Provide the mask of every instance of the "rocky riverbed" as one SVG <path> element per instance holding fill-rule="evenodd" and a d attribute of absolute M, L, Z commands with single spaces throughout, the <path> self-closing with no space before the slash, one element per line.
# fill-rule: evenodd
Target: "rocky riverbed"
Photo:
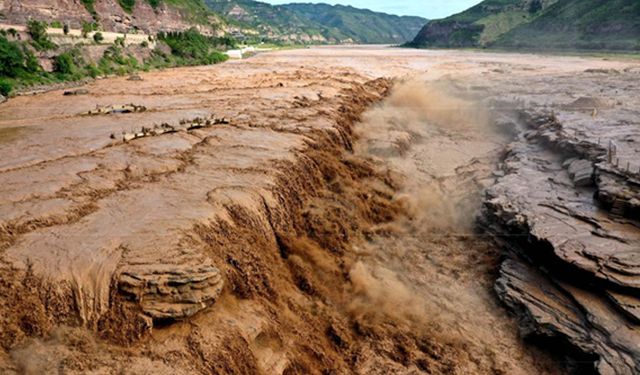
<path fill-rule="evenodd" d="M 525 101 L 531 100 L 518 113 L 514 120 L 519 136 L 508 148 L 500 170 L 504 175 L 488 191 L 485 206 L 488 226 L 508 251 L 508 259 L 502 264 L 496 290 L 502 300 L 520 316 L 523 333 L 538 339 L 551 340 L 555 346 L 568 345 L 580 354 L 578 366 L 586 370 L 591 368 L 590 361 L 595 361 L 598 373 L 633 374 L 640 371 L 640 301 L 638 297 L 640 262 L 639 202 L 640 192 L 640 112 L 636 111 L 640 104 L 635 87 L 625 84 L 638 79 L 638 72 L 628 68 L 625 72 L 599 72 L 586 74 L 578 83 L 567 77 L 555 79 L 559 85 L 571 81 L 576 91 L 584 93 L 597 86 L 597 97 L 580 97 L 564 105 L 561 98 L 548 97 L 542 102 L 531 95 L 537 95 L 535 88 L 519 98 Z"/>
<path fill-rule="evenodd" d="M 13 98 L 0 106 L 0 337 L 1 372 L 126 373 L 281 373 L 496 373 L 515 374 L 584 372 L 631 374 L 639 372 L 640 316 L 637 295 L 640 252 L 639 196 L 640 142 L 640 65 L 637 60 L 354 47 L 333 47 L 274 52 L 217 66 L 185 68 L 142 74 L 142 80 L 108 79 L 86 84 L 82 95 L 63 95 L 63 90 Z"/>

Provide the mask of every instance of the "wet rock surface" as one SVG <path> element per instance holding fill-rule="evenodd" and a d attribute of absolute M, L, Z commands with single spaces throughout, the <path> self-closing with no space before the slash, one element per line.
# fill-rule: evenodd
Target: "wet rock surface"
<path fill-rule="evenodd" d="M 639 91 L 630 85 L 619 91 L 610 83 L 604 89 L 602 83 L 597 86 L 604 99 L 594 100 L 579 99 L 568 105 L 553 103 L 530 103 L 513 115 L 513 125 L 519 129 L 519 136 L 508 148 L 501 168 L 504 173 L 486 193 L 484 223 L 507 251 L 508 259 L 502 264 L 496 290 L 501 299 L 520 316 L 523 335 L 547 339 L 574 359 L 577 371 L 596 371 L 602 374 L 635 374 L 640 372 L 640 327 L 638 317 L 640 301 L 640 225 L 637 202 L 640 186 L 638 182 L 640 162 L 640 117 L 636 111 Z M 540 100 L 535 89 L 519 98 L 532 101 Z M 634 79 L 635 75 L 620 73 L 609 79 Z M 626 105 L 604 106 L 599 103 L 623 101 Z"/>
<path fill-rule="evenodd" d="M 86 115 L 93 116 L 99 115 L 116 114 L 124 114 L 131 113 L 142 112 L 146 111 L 146 107 L 141 105 L 129 104 L 122 105 L 118 105 L 98 106 L 94 109 L 87 112 Z"/>
<path fill-rule="evenodd" d="M 118 287 L 120 291 L 139 302 L 144 313 L 157 320 L 174 320 L 188 317 L 214 303 L 216 298 L 220 295 L 223 285 L 221 273 L 217 268 L 211 265 L 203 265 L 201 266 L 166 266 L 146 267 L 140 270 L 127 270 L 122 272 L 118 278 Z"/>
<path fill-rule="evenodd" d="M 85 89 L 77 89 L 73 90 L 68 90 L 63 92 L 63 95 L 66 96 L 86 95 L 89 94 L 89 91 Z"/>

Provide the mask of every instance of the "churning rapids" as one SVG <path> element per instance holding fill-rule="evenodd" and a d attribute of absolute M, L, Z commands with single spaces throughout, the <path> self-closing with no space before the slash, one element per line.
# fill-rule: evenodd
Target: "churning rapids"
<path fill-rule="evenodd" d="M 216 66 L 184 68 L 145 73 L 139 82 L 114 77 L 87 84 L 85 95 L 63 96 L 59 90 L 12 98 L 0 108 L 0 373 L 225 374 L 544 374 L 571 373 L 634 374 L 640 372 L 640 107 L 640 64 L 634 60 L 444 51 L 421 51 L 373 47 L 325 47 L 269 53 Z"/>

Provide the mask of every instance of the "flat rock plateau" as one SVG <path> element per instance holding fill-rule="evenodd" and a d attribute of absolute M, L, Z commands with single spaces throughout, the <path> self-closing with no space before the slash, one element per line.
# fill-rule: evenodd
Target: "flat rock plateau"
<path fill-rule="evenodd" d="M 15 97 L 0 106 L 0 373 L 123 374 L 557 374 L 561 373 L 640 374 L 640 86 L 640 63 L 637 59 L 415 50 L 354 46 L 279 51 L 214 66 L 182 68 L 144 73 L 135 81 L 124 78 L 101 79 L 81 87 L 82 95 L 63 95 L 63 90 Z"/>

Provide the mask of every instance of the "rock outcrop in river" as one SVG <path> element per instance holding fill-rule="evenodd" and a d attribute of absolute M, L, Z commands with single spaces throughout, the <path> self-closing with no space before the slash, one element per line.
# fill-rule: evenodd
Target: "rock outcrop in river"
<path fill-rule="evenodd" d="M 640 231 L 638 201 L 640 194 L 640 143 L 640 131 L 637 124 L 624 120 L 631 118 L 624 106 L 598 107 L 593 99 L 588 109 L 566 106 L 558 112 L 535 110 L 521 111 L 516 123 L 523 128 L 520 136 L 508 149 L 502 168 L 505 174 L 487 193 L 485 205 L 486 221 L 508 251 L 507 260 L 502 264 L 496 290 L 503 301 L 519 315 L 523 334 L 563 348 L 571 353 L 576 367 L 589 370 L 594 361 L 600 374 L 637 374 L 640 370 Z"/>

